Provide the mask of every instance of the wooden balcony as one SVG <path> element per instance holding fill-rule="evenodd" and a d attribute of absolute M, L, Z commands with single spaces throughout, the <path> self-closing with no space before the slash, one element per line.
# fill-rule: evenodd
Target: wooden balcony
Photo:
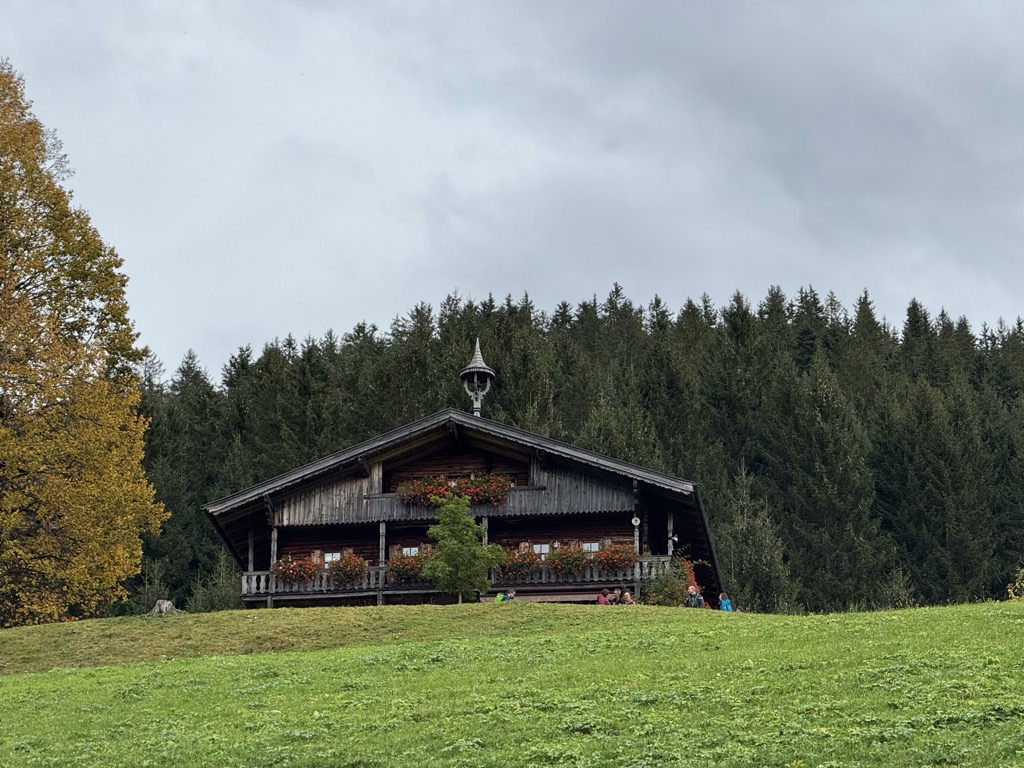
<path fill-rule="evenodd" d="M 270 571 L 255 571 L 243 573 L 241 581 L 243 601 L 250 604 L 265 601 L 268 606 L 277 602 L 354 601 L 374 597 L 377 603 L 383 603 L 385 596 L 406 596 L 439 594 L 438 589 L 429 581 L 400 582 L 387 578 L 386 567 L 370 566 L 361 579 L 351 584 L 337 584 L 327 572 L 318 573 L 312 580 L 288 584 Z M 554 599 L 569 594 L 591 594 L 605 587 L 630 587 L 637 589 L 640 583 L 658 578 L 669 570 L 671 557 L 647 556 L 640 559 L 634 566 L 622 569 L 604 569 L 588 564 L 580 574 L 555 574 L 545 565 L 517 578 L 502 578 L 493 570 L 489 576 L 494 592 L 512 588 L 526 595 L 533 595 L 542 600 L 546 594 Z"/>

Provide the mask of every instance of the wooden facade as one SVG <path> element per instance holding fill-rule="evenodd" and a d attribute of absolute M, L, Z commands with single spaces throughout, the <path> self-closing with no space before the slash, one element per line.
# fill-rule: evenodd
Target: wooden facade
<path fill-rule="evenodd" d="M 505 475 L 515 484 L 503 503 L 474 505 L 472 512 L 484 525 L 488 541 L 511 549 L 626 544 L 635 546 L 641 559 L 629 572 L 604 573 L 592 567 L 573 579 L 557 577 L 544 567 L 519 580 L 518 593 L 532 599 L 589 600 L 602 586 L 634 587 L 664 571 L 672 554 L 682 554 L 694 563 L 696 576 L 711 599 L 723 588 L 697 485 L 459 411 L 449 409 L 206 505 L 215 526 L 243 570 L 242 599 L 249 605 L 400 602 L 444 600 L 429 584 L 392 584 L 386 576 L 387 561 L 407 548 L 428 549 L 433 509 L 401 502 L 395 492 L 401 481 L 429 476 L 471 477 L 486 473 Z M 367 575 L 356 585 L 334 585 L 325 572 L 303 585 L 285 585 L 273 575 L 272 564 L 285 555 L 323 557 L 325 553 L 354 554 L 368 562 Z M 512 586 L 491 574 L 496 588 Z"/>

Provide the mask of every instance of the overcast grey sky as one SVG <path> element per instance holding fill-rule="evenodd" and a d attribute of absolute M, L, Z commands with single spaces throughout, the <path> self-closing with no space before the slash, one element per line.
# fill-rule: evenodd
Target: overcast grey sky
<path fill-rule="evenodd" d="M 911 299 L 970 321 L 974 330 L 1022 315 L 1024 203 L 1024 3 L 1014 2 L 496 2 L 270 2 L 255 0 L 100 1 L 0 0 L 0 54 L 22 73 L 37 116 L 62 139 L 75 175 L 68 183 L 102 235 L 123 257 L 135 327 L 172 373 L 190 347 L 215 377 L 236 348 L 281 337 L 346 333 L 361 319 L 385 329 L 420 301 L 438 305 L 452 290 L 472 299 L 529 295 L 540 310 L 606 295 L 616 281 L 638 305 L 660 295 L 674 310 L 706 293 L 719 308 L 738 290 L 756 306 L 775 284 L 792 298 L 801 286 L 834 293 L 848 310 L 866 288 L 880 316 L 900 328 Z"/>

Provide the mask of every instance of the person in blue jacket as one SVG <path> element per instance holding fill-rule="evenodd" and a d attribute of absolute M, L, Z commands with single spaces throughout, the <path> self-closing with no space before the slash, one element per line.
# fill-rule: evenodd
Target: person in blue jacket
<path fill-rule="evenodd" d="M 723 611 L 733 612 L 733 609 L 731 601 L 726 593 L 722 592 L 719 596 L 719 609 Z"/>

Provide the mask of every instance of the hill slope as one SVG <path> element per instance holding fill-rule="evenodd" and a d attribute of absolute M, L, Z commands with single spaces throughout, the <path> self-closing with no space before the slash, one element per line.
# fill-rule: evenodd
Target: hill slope
<path fill-rule="evenodd" d="M 1024 666 L 1019 651 L 1024 632 L 1024 603 L 989 604 L 889 612 L 798 617 L 734 614 L 674 609 L 521 604 L 256 611 L 156 619 L 122 619 L 0 631 L 0 654 L 8 674 L 0 677 L 0 765 L 59 765 L 70 758 L 83 765 L 495 765 L 1012 765 L 1024 763 Z M 111 662 L 130 662 L 103 668 L 24 671 L 55 666 Z M 30 651 L 43 643 L 52 651 Z"/>

